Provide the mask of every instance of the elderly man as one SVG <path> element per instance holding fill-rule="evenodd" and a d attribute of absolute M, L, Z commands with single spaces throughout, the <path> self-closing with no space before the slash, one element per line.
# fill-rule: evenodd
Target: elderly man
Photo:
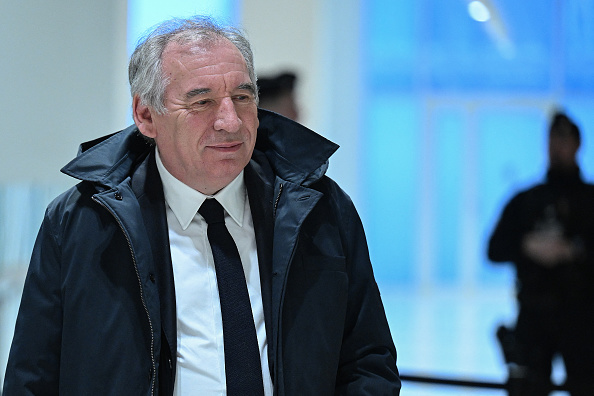
<path fill-rule="evenodd" d="M 398 395 L 400 387 L 395 352 L 369 258 L 361 222 L 349 198 L 325 173 L 329 157 L 338 147 L 310 130 L 278 115 L 257 109 L 258 95 L 251 50 L 248 42 L 236 29 L 220 27 L 206 18 L 166 21 L 143 40 L 132 56 L 129 69 L 135 126 L 82 145 L 79 155 L 61 170 L 82 181 L 49 205 L 32 255 L 5 378 L 4 395 L 335 395 Z"/>

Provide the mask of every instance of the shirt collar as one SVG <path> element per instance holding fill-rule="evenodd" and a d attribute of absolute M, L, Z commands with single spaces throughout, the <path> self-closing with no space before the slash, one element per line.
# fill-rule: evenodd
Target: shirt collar
<path fill-rule="evenodd" d="M 212 197 L 216 198 L 233 220 L 241 227 L 243 223 L 246 197 L 246 190 L 243 175 L 243 171 L 229 184 L 213 196 L 203 194 L 185 184 L 176 178 L 166 169 L 161 160 L 158 149 L 155 149 L 156 164 L 162 181 L 165 199 L 166 202 L 178 220 L 183 230 L 187 229 L 205 199 Z"/>

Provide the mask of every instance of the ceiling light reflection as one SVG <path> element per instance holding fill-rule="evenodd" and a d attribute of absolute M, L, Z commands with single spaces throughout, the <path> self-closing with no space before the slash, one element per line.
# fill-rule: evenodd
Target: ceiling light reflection
<path fill-rule="evenodd" d="M 468 7 L 468 11 L 471 17 L 475 20 L 481 22 L 485 22 L 491 19 L 491 14 L 488 8 L 483 2 L 477 0 L 469 2 Z"/>

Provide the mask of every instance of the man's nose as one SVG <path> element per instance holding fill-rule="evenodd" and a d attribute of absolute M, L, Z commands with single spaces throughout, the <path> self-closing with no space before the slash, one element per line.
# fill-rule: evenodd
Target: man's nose
<path fill-rule="evenodd" d="M 215 130 L 220 130 L 228 132 L 237 132 L 241 126 L 242 122 L 237 113 L 234 102 L 231 97 L 226 97 L 221 100 L 218 108 L 216 118 L 214 125 Z"/>

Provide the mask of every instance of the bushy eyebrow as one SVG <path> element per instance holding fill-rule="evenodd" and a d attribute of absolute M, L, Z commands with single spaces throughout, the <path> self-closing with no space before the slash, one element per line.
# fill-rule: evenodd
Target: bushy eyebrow
<path fill-rule="evenodd" d="M 186 99 L 192 99 L 193 97 L 209 93 L 212 90 L 209 88 L 196 88 L 198 89 L 194 89 L 186 93 Z"/>
<path fill-rule="evenodd" d="M 209 88 L 199 88 L 191 90 L 185 94 L 186 99 L 189 100 L 196 96 L 203 95 L 211 92 L 212 90 Z M 250 93 L 254 95 L 256 94 L 256 90 L 255 86 L 251 83 L 243 83 L 245 84 L 241 84 L 236 88 L 239 90 L 246 90 L 250 92 Z"/>
<path fill-rule="evenodd" d="M 239 90 L 246 90 L 253 94 L 254 96 L 256 93 L 256 89 L 253 83 L 245 83 L 244 84 L 240 84 L 238 87 Z"/>

